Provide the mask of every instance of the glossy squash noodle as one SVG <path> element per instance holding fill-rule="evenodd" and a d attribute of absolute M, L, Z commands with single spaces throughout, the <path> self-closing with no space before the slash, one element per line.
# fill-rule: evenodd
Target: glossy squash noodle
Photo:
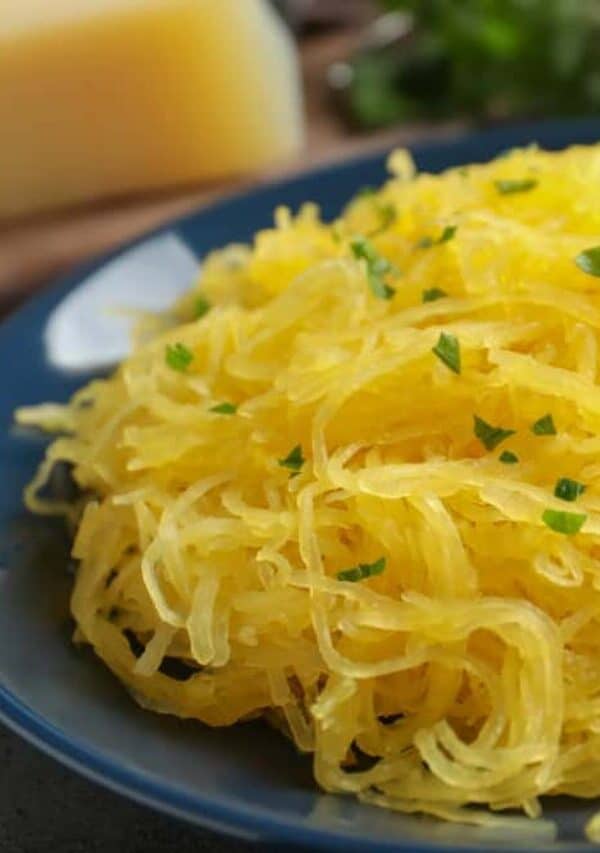
<path fill-rule="evenodd" d="M 325 223 L 314 205 L 276 211 L 274 227 L 258 232 L 252 245 L 232 245 L 205 257 L 197 285 L 111 375 L 81 389 L 68 404 L 21 410 L 17 419 L 58 433 L 25 497 L 33 512 L 66 514 L 75 531 L 73 553 L 78 563 L 71 604 L 79 642 L 89 644 L 143 707 L 220 727 L 264 715 L 313 758 L 315 777 L 321 787 L 389 808 L 478 823 L 498 820 L 491 812 L 514 808 L 538 818 L 541 795 L 600 796 L 600 193 L 600 147 L 577 147 L 554 154 L 533 147 L 506 153 L 490 163 L 451 169 L 440 175 L 418 174 L 406 151 L 390 157 L 391 179 L 380 189 L 361 192 L 335 222 Z M 39 493 L 58 462 L 69 463 L 80 494 L 73 503 L 50 501 Z"/>

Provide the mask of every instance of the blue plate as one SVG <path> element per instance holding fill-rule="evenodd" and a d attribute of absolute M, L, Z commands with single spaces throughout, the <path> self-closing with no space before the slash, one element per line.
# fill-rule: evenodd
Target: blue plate
<path fill-rule="evenodd" d="M 12 412 L 18 406 L 48 400 L 63 401 L 96 370 L 107 366 L 100 355 L 119 356 L 123 336 L 107 326 L 101 303 L 134 279 L 151 304 L 160 304 L 189 281 L 190 271 L 208 249 L 233 241 L 249 241 L 256 230 L 271 223 L 273 207 L 283 203 L 295 208 L 306 199 L 319 201 L 326 218 L 334 216 L 358 187 L 380 183 L 385 178 L 384 155 L 323 169 L 232 199 L 178 221 L 66 279 L 25 306 L 0 326 L 0 420 L 0 453 L 2 481 L 0 492 L 0 715 L 5 723 L 48 753 L 87 776 L 141 802 L 199 824 L 250 839 L 349 851 L 409 851 L 524 849 L 531 851 L 589 849 L 581 834 L 584 820 L 594 811 L 593 804 L 550 798 L 545 813 L 559 824 L 559 838 L 553 842 L 542 827 L 538 840 L 521 834 L 521 829 L 491 837 L 472 827 L 447 825 L 433 820 L 390 813 L 343 798 L 320 794 L 312 780 L 310 761 L 299 756 L 285 739 L 264 725 L 253 722 L 222 731 L 141 711 L 91 654 L 76 650 L 70 643 L 68 544 L 60 527 L 23 513 L 20 495 L 43 453 L 44 441 L 37 435 L 12 427 Z M 600 140 L 600 120 L 509 127 L 448 141 L 414 146 L 418 166 L 431 172 L 464 162 L 485 160 L 509 147 L 534 142 L 551 149 Z"/>

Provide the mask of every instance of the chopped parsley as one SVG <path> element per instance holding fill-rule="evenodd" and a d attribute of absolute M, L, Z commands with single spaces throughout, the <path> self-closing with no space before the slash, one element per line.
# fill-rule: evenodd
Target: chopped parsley
<path fill-rule="evenodd" d="M 596 246 L 581 252 L 575 259 L 575 263 L 583 272 L 596 277 L 600 277 L 600 246 Z"/>
<path fill-rule="evenodd" d="M 515 464 L 519 462 L 519 458 L 513 451 L 506 450 L 501 453 L 499 457 L 499 461 L 505 464 Z"/>
<path fill-rule="evenodd" d="M 209 301 L 203 296 L 198 296 L 194 303 L 194 315 L 195 319 L 200 319 L 206 315 L 210 309 L 211 305 Z"/>
<path fill-rule="evenodd" d="M 448 242 L 453 239 L 457 231 L 457 226 L 450 225 L 445 227 L 441 235 L 436 242 L 437 245 L 442 244 Z"/>
<path fill-rule="evenodd" d="M 292 471 L 292 476 L 300 473 L 301 470 L 305 462 L 302 451 L 301 445 L 296 445 L 286 457 L 278 460 L 279 465 Z"/>
<path fill-rule="evenodd" d="M 374 230 L 369 233 L 369 237 L 376 236 L 384 231 L 396 220 L 397 214 L 396 209 L 394 205 L 386 202 L 382 203 L 375 198 L 377 191 L 375 187 L 369 186 L 365 186 L 358 191 L 356 195 L 356 199 L 371 199 L 377 213 L 380 219 L 380 223 Z"/>
<path fill-rule="evenodd" d="M 351 243 L 351 249 L 355 258 L 366 262 L 368 284 L 373 294 L 378 298 L 386 300 L 390 300 L 395 294 L 395 289 L 386 284 L 384 280 L 384 276 L 394 271 L 394 266 L 386 259 L 379 255 L 372 243 L 367 239 L 363 237 L 357 237 Z"/>
<path fill-rule="evenodd" d="M 439 337 L 437 344 L 433 347 L 432 352 L 451 370 L 457 374 L 461 373 L 461 362 L 460 345 L 458 339 L 453 335 L 442 332 Z"/>
<path fill-rule="evenodd" d="M 449 225 L 444 228 L 441 235 L 436 239 L 427 236 L 423 237 L 418 243 L 416 247 L 424 249 L 449 242 L 455 235 L 457 231 L 457 226 Z"/>
<path fill-rule="evenodd" d="M 337 573 L 337 578 L 342 581 L 352 582 L 356 582 L 381 574 L 385 570 L 386 564 L 386 558 L 382 557 L 370 564 L 360 564 L 351 568 L 343 570 Z"/>
<path fill-rule="evenodd" d="M 559 499 L 570 502 L 574 502 L 585 491 L 586 486 L 574 480 L 567 478 L 560 478 L 556 483 L 554 491 L 554 495 Z"/>
<path fill-rule="evenodd" d="M 209 411 L 218 414 L 233 415 L 237 413 L 238 407 L 237 405 L 229 402 L 225 402 L 214 406 Z"/>
<path fill-rule="evenodd" d="M 502 442 L 509 437 L 515 434 L 515 430 L 492 426 L 481 418 L 475 415 L 474 418 L 474 431 L 475 435 L 481 442 L 487 450 L 493 450 Z"/>
<path fill-rule="evenodd" d="M 555 435 L 557 431 L 551 414 L 547 414 L 540 418 L 532 424 L 531 430 L 536 436 Z"/>
<path fill-rule="evenodd" d="M 587 518 L 585 514 L 574 513 L 550 509 L 546 509 L 543 513 L 542 520 L 549 528 L 556 532 L 568 535 L 574 535 L 580 531 Z"/>
<path fill-rule="evenodd" d="M 502 194 L 514 194 L 529 191 L 535 188 L 538 184 L 537 179 L 531 178 L 526 178 L 524 179 L 501 179 L 494 182 L 497 191 Z"/>
<path fill-rule="evenodd" d="M 422 299 L 423 303 L 426 303 L 438 300 L 439 299 L 447 297 L 448 295 L 445 291 L 439 288 L 431 288 L 423 291 L 422 295 Z"/>
<path fill-rule="evenodd" d="M 395 207 L 389 203 L 380 204 L 378 202 L 375 207 L 380 218 L 380 223 L 377 228 L 370 232 L 369 237 L 373 237 L 385 231 L 396 219 L 397 215 Z"/>
<path fill-rule="evenodd" d="M 175 344 L 166 346 L 165 355 L 165 359 L 168 366 L 174 370 L 184 373 L 192 362 L 194 357 L 192 352 L 182 343 Z"/>

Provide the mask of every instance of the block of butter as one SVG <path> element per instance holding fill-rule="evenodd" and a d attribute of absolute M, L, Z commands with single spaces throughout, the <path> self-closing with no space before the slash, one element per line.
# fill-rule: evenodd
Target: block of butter
<path fill-rule="evenodd" d="M 0 219 L 103 197 L 247 172 L 268 166 L 296 151 L 302 142 L 302 104 L 298 65 L 292 39 L 267 0 L 14 0 L 8 0 L 0 14 Z"/>

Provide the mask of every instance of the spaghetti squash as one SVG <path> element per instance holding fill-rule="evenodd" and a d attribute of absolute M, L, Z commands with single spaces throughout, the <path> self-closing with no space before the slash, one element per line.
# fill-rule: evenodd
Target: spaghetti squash
<path fill-rule="evenodd" d="M 489 163 L 451 169 L 440 175 L 418 174 L 406 151 L 390 156 L 391 179 L 381 188 L 360 193 L 335 222 L 323 222 L 315 205 L 276 210 L 274 227 L 258 232 L 252 245 L 231 245 L 206 257 L 197 284 L 111 377 L 84 386 L 67 405 L 20 410 L 17 419 L 58 433 L 25 497 L 33 512 L 66 514 L 75 528 L 73 553 L 78 563 L 72 598 L 77 642 L 88 643 L 144 708 L 222 726 L 265 714 L 314 760 L 315 777 L 322 788 L 402 811 L 484 823 L 491 810 L 516 809 L 536 818 L 542 794 L 600 795 L 600 146 L 549 153 L 533 147 L 510 152 Z M 69 462 L 80 497 L 66 504 L 39 497 L 53 466 Z"/>

